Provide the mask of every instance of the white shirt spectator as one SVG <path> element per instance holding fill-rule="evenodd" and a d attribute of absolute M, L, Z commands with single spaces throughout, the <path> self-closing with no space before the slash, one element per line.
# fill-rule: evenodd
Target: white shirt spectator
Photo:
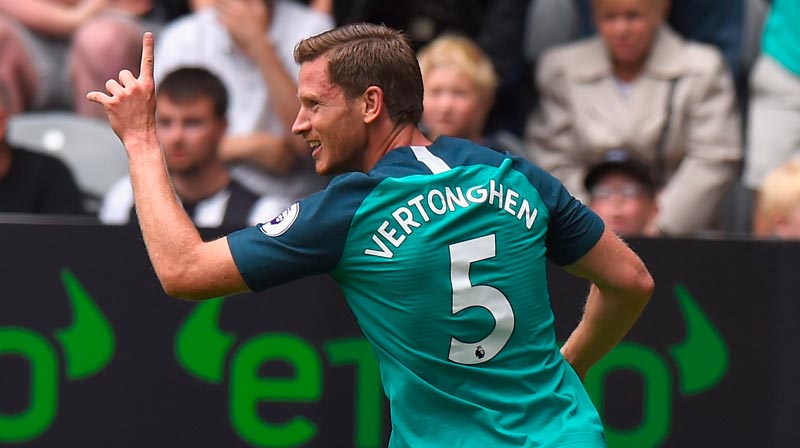
<path fill-rule="evenodd" d="M 282 136 L 287 134 L 270 99 L 270 93 L 261 73 L 255 63 L 237 47 L 221 22 L 217 19 L 213 8 L 204 8 L 170 23 L 161 32 L 156 44 L 154 75 L 157 84 L 168 73 L 180 67 L 192 66 L 205 68 L 219 77 L 228 89 L 230 102 L 227 115 L 229 122 L 228 133 L 231 137 L 261 132 Z M 271 12 L 269 36 L 286 70 L 296 81 L 300 67 L 294 62 L 293 53 L 295 45 L 303 38 L 323 32 L 333 27 L 334 23 L 331 17 L 289 0 L 275 0 Z M 310 181 L 316 187 L 324 185 L 309 169 L 304 170 L 306 175 L 275 176 L 248 165 L 236 165 L 232 171 L 233 176 L 260 194 L 279 192 L 303 196 L 311 192 L 302 190 Z"/>

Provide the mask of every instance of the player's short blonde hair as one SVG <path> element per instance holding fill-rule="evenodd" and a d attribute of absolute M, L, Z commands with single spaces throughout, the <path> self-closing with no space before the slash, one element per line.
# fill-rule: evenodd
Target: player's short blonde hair
<path fill-rule="evenodd" d="M 757 233 L 761 236 L 770 235 L 776 222 L 784 218 L 796 208 L 800 206 L 800 156 L 783 164 L 768 175 L 759 189 L 759 198 L 756 210 Z"/>
<path fill-rule="evenodd" d="M 499 79 L 492 62 L 479 46 L 472 40 L 463 36 L 451 34 L 443 34 L 418 51 L 418 58 L 423 78 L 434 69 L 438 67 L 454 67 L 471 79 L 475 83 L 486 98 L 493 98 L 499 83 Z"/>

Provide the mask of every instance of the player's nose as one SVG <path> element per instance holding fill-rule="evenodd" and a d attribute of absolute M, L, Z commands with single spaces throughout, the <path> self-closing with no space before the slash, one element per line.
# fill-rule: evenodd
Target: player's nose
<path fill-rule="evenodd" d="M 292 133 L 297 135 L 301 135 L 306 132 L 310 131 L 310 121 L 307 113 L 303 107 L 301 107 L 294 122 L 292 126 Z"/>

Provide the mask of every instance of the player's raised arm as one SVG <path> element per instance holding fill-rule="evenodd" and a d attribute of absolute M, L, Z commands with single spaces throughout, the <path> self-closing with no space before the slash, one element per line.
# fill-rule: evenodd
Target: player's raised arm
<path fill-rule="evenodd" d="M 637 319 L 652 294 L 654 283 L 650 274 L 638 256 L 610 230 L 606 229 L 600 239 L 592 249 L 575 263 L 565 268 L 570 272 L 593 282 L 586 304 L 583 318 L 562 348 L 562 353 L 579 374 L 583 378 L 590 367 L 601 358 L 620 341 Z"/>
<path fill-rule="evenodd" d="M 103 106 L 111 126 L 123 143 L 128 156 L 131 179 L 139 222 L 151 262 L 163 287 L 168 294 L 184 298 L 202 299 L 247 290 L 246 286 L 235 265 L 225 238 L 205 243 L 180 204 L 172 188 L 161 148 L 156 135 L 155 116 L 155 85 L 153 77 L 154 55 L 154 37 L 152 33 L 145 33 L 143 39 L 142 61 L 138 79 L 128 70 L 121 71 L 118 80 L 109 80 L 106 84 L 107 93 L 89 92 L 86 98 Z"/>

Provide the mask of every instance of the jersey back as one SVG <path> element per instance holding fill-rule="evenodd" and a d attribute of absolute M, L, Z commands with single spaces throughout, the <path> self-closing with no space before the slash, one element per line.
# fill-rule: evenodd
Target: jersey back
<path fill-rule="evenodd" d="M 390 447 L 440 447 L 448 444 L 461 447 L 602 446 L 602 425 L 577 376 L 560 354 L 555 338 L 546 273 L 547 257 L 562 265 L 573 262 L 593 246 L 603 229 L 599 219 L 568 194 L 556 180 L 528 163 L 461 140 L 441 138 L 433 146 L 396 149 L 388 154 L 368 175 L 356 174 L 332 183 L 332 195 L 340 198 L 319 199 L 326 210 L 336 204 L 340 230 L 326 235 L 339 234 L 338 257 L 329 272 L 337 280 L 364 334 L 373 346 L 379 363 L 383 387 L 390 403 L 393 430 Z M 297 218 L 299 222 L 305 206 L 301 201 Z M 307 208 L 320 206 L 312 201 Z"/>

